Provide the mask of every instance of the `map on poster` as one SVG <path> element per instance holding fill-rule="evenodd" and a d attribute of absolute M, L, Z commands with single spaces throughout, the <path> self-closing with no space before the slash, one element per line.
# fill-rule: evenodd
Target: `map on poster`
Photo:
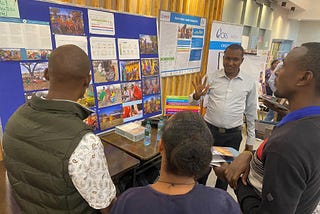
<path fill-rule="evenodd" d="M 160 11 L 160 47 L 159 51 L 161 76 L 171 76 L 199 72 L 201 68 L 201 62 L 204 43 L 206 20 L 205 18 L 198 17 L 164 11 Z"/>

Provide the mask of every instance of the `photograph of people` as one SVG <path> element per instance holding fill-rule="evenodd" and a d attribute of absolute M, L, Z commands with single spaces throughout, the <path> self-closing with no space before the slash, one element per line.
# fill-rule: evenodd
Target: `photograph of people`
<path fill-rule="evenodd" d="M 159 63 L 157 58 L 143 58 L 145 59 L 141 59 L 141 62 L 142 76 L 149 76 L 158 75 L 159 73 Z"/>
<path fill-rule="evenodd" d="M 140 80 L 141 78 L 140 69 L 140 65 L 139 60 L 136 60 L 132 61 L 119 61 L 121 77 L 122 79 L 120 80 L 125 81 L 129 81 Z"/>
<path fill-rule="evenodd" d="M 44 76 L 45 70 L 46 70 L 48 66 L 48 62 L 21 62 L 20 65 L 21 72 L 24 89 L 26 91 L 41 90 L 50 88 L 49 87 L 49 81 L 46 80 Z"/>
<path fill-rule="evenodd" d="M 157 54 L 158 52 L 158 45 L 157 36 L 150 35 L 146 35 L 140 34 L 139 37 L 140 53 L 143 54 Z"/>
<path fill-rule="evenodd" d="M 94 81 L 95 83 L 108 82 L 118 81 L 119 79 L 118 65 L 117 60 L 100 60 L 98 61 L 94 61 L 92 62 L 94 77 Z"/>
<path fill-rule="evenodd" d="M 120 84 L 113 84 L 111 85 L 106 85 L 98 86 L 96 87 L 98 100 L 98 107 L 100 108 L 112 105 L 120 104 L 122 101 L 121 92 L 121 88 Z"/>
<path fill-rule="evenodd" d="M 74 35 L 84 35 L 84 31 L 83 14 L 81 11 L 73 10 L 72 9 L 60 8 L 50 7 L 50 20 L 52 28 L 52 32 L 55 34 Z"/>

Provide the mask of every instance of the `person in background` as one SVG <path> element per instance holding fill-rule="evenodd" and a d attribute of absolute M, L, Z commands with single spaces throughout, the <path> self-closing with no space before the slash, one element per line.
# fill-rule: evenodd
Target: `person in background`
<path fill-rule="evenodd" d="M 231 214 L 241 213 L 238 205 L 226 191 L 202 185 L 196 182 L 196 178 L 202 175 L 208 168 L 212 157 L 211 150 L 211 145 L 213 138 L 205 122 L 199 114 L 187 111 L 175 113 L 166 123 L 163 129 L 163 133 L 159 145 L 159 149 L 162 156 L 160 173 L 160 177 L 154 184 L 142 187 L 131 188 L 122 194 L 118 199 L 112 208 L 111 213 L 114 214 L 151 214 L 149 213 L 158 214 L 162 213 L 171 214 L 181 213 L 188 214 L 209 214 L 211 213 L 222 214 L 226 213 Z"/>
<path fill-rule="evenodd" d="M 266 95 L 272 96 L 273 94 L 272 86 L 271 88 L 270 85 L 268 81 L 272 74 L 274 73 L 275 69 L 280 62 L 278 59 L 274 59 L 274 61 L 273 59 L 270 65 L 270 69 L 269 67 L 265 72 L 265 85 L 264 83 L 266 90 Z"/>
<path fill-rule="evenodd" d="M 276 89 L 274 93 L 277 97 L 288 99 L 290 112 L 282 119 L 272 133 L 269 139 L 265 140 L 254 154 L 250 152 L 245 152 L 241 154 L 229 165 L 224 165 L 220 178 L 224 176 L 232 187 L 236 189 L 235 191 L 243 213 L 288 213 L 308 214 L 313 212 L 318 204 L 320 199 L 320 155 L 319 157 L 320 146 L 319 142 L 320 136 L 320 43 L 314 42 L 310 42 L 291 50 L 284 60 L 282 68 L 275 72 L 276 77 L 275 82 Z"/>
<path fill-rule="evenodd" d="M 273 96 L 275 89 L 276 89 L 274 84 L 275 78 L 275 72 L 281 68 L 283 64 L 282 62 L 278 61 L 276 68 L 273 71 L 266 81 L 268 84 L 269 91 L 270 89 L 272 93 L 266 95 Z M 264 102 L 264 103 L 269 109 L 269 110 L 264 120 L 270 122 L 274 120 L 274 115 L 275 111 L 272 109 L 270 105 L 268 106 L 269 103 Z M 271 65 L 271 67 L 270 70 L 272 67 Z"/>
<path fill-rule="evenodd" d="M 203 83 L 198 75 L 195 82 L 192 82 L 194 87 L 194 93 L 189 96 L 189 102 L 193 105 L 199 104 L 200 98 L 207 94 L 208 98 L 206 114 L 203 116 L 215 140 L 214 145 L 219 146 L 231 147 L 239 151 L 240 144 L 242 140 L 242 132 L 243 116 L 245 113 L 246 119 L 247 131 L 246 150 L 252 150 L 253 144 L 255 140 L 255 120 L 257 117 L 257 95 L 255 81 L 244 71 L 240 70 L 240 66 L 243 62 L 244 50 L 239 44 L 232 44 L 226 48 L 223 58 L 223 69 L 219 70 L 207 77 L 205 77 Z M 216 187 L 226 190 L 228 185 L 227 183 L 217 178 Z M 209 171 L 205 176 L 200 179 L 199 182 L 205 185 L 209 174 Z M 208 78 L 209 85 L 206 84 Z"/>
<path fill-rule="evenodd" d="M 11 117 L 6 125 L 3 137 L 4 160 L 13 194 L 23 213 L 99 213 L 99 209 L 103 213 L 107 213 L 110 206 L 116 195 L 116 189 L 110 177 L 102 143 L 99 137 L 94 134 L 92 129 L 82 121 L 93 112 L 75 102 L 83 96 L 91 80 L 90 71 L 90 60 L 84 51 L 75 45 L 65 45 L 59 47 L 52 52 L 45 75 L 50 84 L 48 94 L 38 93 L 32 97 L 31 101 L 21 106 Z"/>

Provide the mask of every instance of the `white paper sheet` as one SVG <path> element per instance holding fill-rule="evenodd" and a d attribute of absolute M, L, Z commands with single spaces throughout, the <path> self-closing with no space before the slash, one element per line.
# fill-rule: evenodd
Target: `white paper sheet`
<path fill-rule="evenodd" d="M 114 14 L 112 13 L 100 11 L 92 10 L 88 10 L 89 30 L 89 31 L 91 34 L 110 35 L 115 35 L 114 20 Z"/>
<path fill-rule="evenodd" d="M 90 38 L 91 58 L 94 60 L 112 59 L 116 59 L 116 51 L 115 40 L 114 38 L 98 37 L 92 37 Z"/>
<path fill-rule="evenodd" d="M 83 50 L 88 54 L 87 43 L 87 37 L 85 36 L 71 36 L 61 35 L 55 34 L 55 38 L 56 46 L 57 47 L 68 44 L 72 44 L 77 46 L 81 48 Z"/>
<path fill-rule="evenodd" d="M 139 43 L 137 39 L 118 39 L 118 45 L 119 59 L 139 59 Z"/>

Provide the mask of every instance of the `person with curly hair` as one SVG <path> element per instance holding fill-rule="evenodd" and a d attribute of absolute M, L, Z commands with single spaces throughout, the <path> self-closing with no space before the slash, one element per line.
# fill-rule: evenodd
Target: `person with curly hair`
<path fill-rule="evenodd" d="M 110 213 L 123 214 L 121 213 L 140 214 L 144 214 L 151 213 L 156 214 L 165 213 L 169 214 L 180 213 L 188 214 L 195 213 L 201 214 L 214 213 L 241 213 L 238 205 L 227 192 L 220 189 L 205 186 L 196 182 L 196 179 L 208 171 L 209 165 L 212 157 L 211 150 L 211 145 L 213 138 L 210 131 L 202 117 L 197 113 L 185 111 L 177 113 L 168 120 L 167 120 L 163 129 L 163 134 L 159 144 L 159 149 L 162 156 L 160 174 L 159 179 L 153 184 L 147 186 L 131 188 L 122 194 L 116 202 Z"/>

